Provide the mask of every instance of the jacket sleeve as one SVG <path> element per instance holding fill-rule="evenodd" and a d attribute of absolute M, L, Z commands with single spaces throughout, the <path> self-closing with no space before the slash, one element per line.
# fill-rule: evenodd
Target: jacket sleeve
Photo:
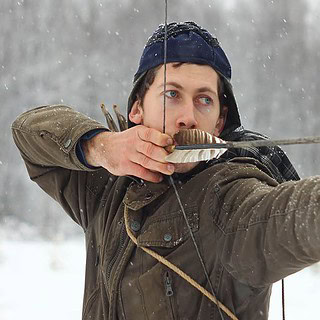
<path fill-rule="evenodd" d="M 236 165 L 230 165 L 225 172 L 225 177 L 217 184 L 215 201 L 217 201 L 216 206 L 220 206 L 220 214 L 214 217 L 216 224 L 223 234 L 220 241 L 223 265 L 234 278 L 253 287 L 259 287 L 271 284 L 320 260 L 320 177 L 316 176 L 298 181 L 292 181 L 278 184 L 266 174 L 253 165 Z"/>
<path fill-rule="evenodd" d="M 76 154 L 76 146 L 81 136 L 92 130 L 96 129 L 105 128 L 103 125 L 78 112 L 67 106 L 59 105 L 54 105 L 50 106 L 42 106 L 28 111 L 22 114 L 16 119 L 12 125 L 12 132 L 14 140 L 25 162 L 31 180 L 37 183 L 44 191 L 61 204 L 64 209 L 70 216 L 75 221 L 79 224 L 86 230 L 96 211 L 98 204 L 97 200 L 101 194 L 102 190 L 106 190 L 111 182 L 110 174 L 102 168 L 97 170 L 90 169 L 80 162 Z"/>

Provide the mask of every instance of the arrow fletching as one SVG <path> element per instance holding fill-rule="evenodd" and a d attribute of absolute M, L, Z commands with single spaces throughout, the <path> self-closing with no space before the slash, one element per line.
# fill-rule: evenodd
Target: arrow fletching
<path fill-rule="evenodd" d="M 262 147 L 264 146 L 271 147 L 282 145 L 307 144 L 311 144 L 320 143 L 320 137 L 308 137 L 293 139 L 263 140 L 241 141 L 225 141 L 199 129 L 183 129 L 173 136 L 177 145 L 165 149 L 171 153 L 166 157 L 166 161 L 174 163 L 182 163 L 204 161 L 210 160 L 214 158 L 219 158 L 228 148 L 239 148 Z"/>
<path fill-rule="evenodd" d="M 228 149 L 224 148 L 217 148 L 213 146 L 218 145 L 220 146 L 225 144 L 225 141 L 206 132 L 202 131 L 198 129 L 183 129 L 173 136 L 174 140 L 178 145 L 171 148 L 167 148 L 167 151 L 172 152 L 166 157 L 166 161 L 173 163 L 183 163 L 203 161 L 209 160 L 214 158 L 218 158 Z M 197 146 L 200 144 L 212 147 L 204 148 L 190 149 L 191 146 Z M 178 149 L 183 146 L 186 149 Z"/>

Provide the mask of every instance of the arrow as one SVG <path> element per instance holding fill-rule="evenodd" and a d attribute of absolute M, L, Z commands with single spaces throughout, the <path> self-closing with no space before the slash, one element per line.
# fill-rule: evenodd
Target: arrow
<path fill-rule="evenodd" d="M 267 146 L 269 147 L 281 145 L 286 145 L 309 144 L 315 144 L 320 143 L 320 136 L 316 136 L 314 137 L 309 137 L 289 139 L 264 140 L 242 141 L 226 141 L 222 143 L 197 144 L 189 145 L 181 145 L 173 146 L 171 150 L 189 150 L 210 149 L 222 149 L 239 148 L 260 147 Z"/>

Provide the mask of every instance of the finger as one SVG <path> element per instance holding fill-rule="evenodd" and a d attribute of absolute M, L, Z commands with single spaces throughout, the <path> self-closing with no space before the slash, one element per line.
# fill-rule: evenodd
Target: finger
<path fill-rule="evenodd" d="M 174 174 L 173 173 L 175 168 L 173 164 L 171 163 L 163 163 L 156 161 L 141 153 L 137 153 L 132 162 L 142 166 L 142 167 L 153 171 L 162 173 L 168 175 Z"/>
<path fill-rule="evenodd" d="M 156 161 L 164 163 L 167 163 L 167 160 L 166 162 L 165 158 L 168 154 L 168 153 L 164 148 L 154 144 L 150 142 L 142 141 L 139 142 L 141 143 L 137 143 L 136 147 L 136 151 Z"/>
<path fill-rule="evenodd" d="M 163 179 L 163 175 L 157 172 L 153 172 L 145 168 L 140 165 L 133 163 L 130 166 L 129 171 L 129 175 L 133 175 L 146 181 L 157 183 L 161 182 Z"/>
<path fill-rule="evenodd" d="M 174 144 L 173 143 L 173 139 L 167 134 L 162 133 L 159 131 L 155 129 L 142 126 L 141 126 L 137 132 L 140 139 L 144 141 L 150 142 L 156 145 L 163 147 Z"/>

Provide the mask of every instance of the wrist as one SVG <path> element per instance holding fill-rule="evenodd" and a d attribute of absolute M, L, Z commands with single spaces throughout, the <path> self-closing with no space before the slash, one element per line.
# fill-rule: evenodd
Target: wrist
<path fill-rule="evenodd" d="M 108 142 L 108 139 L 110 135 L 115 134 L 112 132 L 105 131 L 99 133 L 90 139 L 82 143 L 82 147 L 84 152 L 85 158 L 85 159 L 90 166 L 99 167 L 102 165 L 102 161 L 105 156 L 105 150 L 107 146 Z"/>

